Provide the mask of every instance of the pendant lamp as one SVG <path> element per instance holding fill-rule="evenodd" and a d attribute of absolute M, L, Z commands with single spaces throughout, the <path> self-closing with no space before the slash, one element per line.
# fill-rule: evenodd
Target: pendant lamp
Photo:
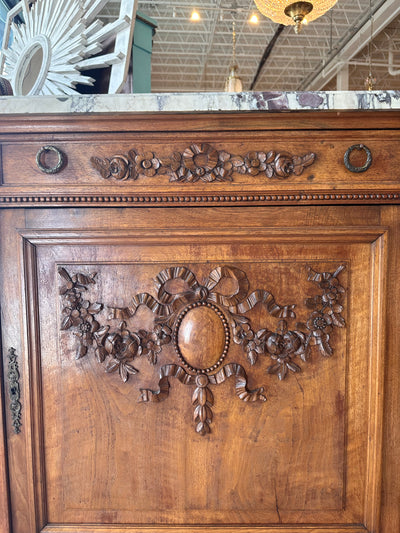
<path fill-rule="evenodd" d="M 232 23 L 232 58 L 228 77 L 226 78 L 224 92 L 240 92 L 243 90 L 242 85 L 242 81 L 238 74 L 238 65 L 236 59 L 236 31 L 235 20 Z"/>
<path fill-rule="evenodd" d="M 311 22 L 324 14 L 336 4 L 337 0 L 315 0 L 294 2 L 291 0 L 254 0 L 257 7 L 261 13 L 275 22 L 286 25 L 295 25 L 295 32 L 299 33 L 303 23 Z"/>

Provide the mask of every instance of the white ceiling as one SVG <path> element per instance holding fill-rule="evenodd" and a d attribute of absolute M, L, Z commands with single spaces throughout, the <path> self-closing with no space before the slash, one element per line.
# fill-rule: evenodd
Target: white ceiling
<path fill-rule="evenodd" d="M 250 15 L 257 11 L 253 0 L 156 0 L 139 0 L 139 11 L 157 21 L 158 26 L 154 39 L 152 61 L 152 92 L 191 91 L 222 91 L 230 62 L 232 47 L 232 19 L 236 20 L 237 44 L 237 58 L 244 91 L 249 89 L 265 49 L 279 26 L 260 14 L 260 23 L 256 26 L 248 22 Z M 336 70 L 349 63 L 349 90 L 363 90 L 368 70 L 369 57 L 367 43 L 371 35 L 370 12 L 370 1 L 375 14 L 372 30 L 376 35 L 372 41 L 371 52 L 372 74 L 377 79 L 375 89 L 400 89 L 400 75 L 390 75 L 387 67 L 389 43 L 393 45 L 395 66 L 400 72 L 400 0 L 338 0 L 336 6 L 321 18 L 304 27 L 300 34 L 296 35 L 292 27 L 286 27 L 278 38 L 254 88 L 259 91 L 336 89 Z M 115 14 L 118 10 L 119 0 L 112 0 L 106 8 L 105 16 Z M 193 6 L 201 14 L 201 21 L 196 23 L 189 21 Z"/>

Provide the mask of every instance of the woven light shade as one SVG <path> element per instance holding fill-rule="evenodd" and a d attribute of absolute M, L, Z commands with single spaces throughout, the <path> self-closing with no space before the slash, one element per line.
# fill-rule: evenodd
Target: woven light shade
<path fill-rule="evenodd" d="M 312 21 L 323 15 L 335 5 L 338 0 L 310 0 L 306 2 L 293 2 L 293 0 L 254 0 L 257 7 L 261 13 L 275 22 L 286 25 L 295 25 L 299 28 L 302 22 L 307 21 L 307 23 Z M 288 12 L 292 12 L 293 16 L 289 15 Z"/>

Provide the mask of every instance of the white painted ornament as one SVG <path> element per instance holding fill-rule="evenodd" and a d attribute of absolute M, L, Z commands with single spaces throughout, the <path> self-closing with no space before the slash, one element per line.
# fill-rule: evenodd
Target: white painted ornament
<path fill-rule="evenodd" d="M 127 76 L 138 0 L 121 0 L 119 19 L 105 25 L 95 17 L 110 0 L 37 0 L 33 4 L 27 0 L 22 0 L 8 13 L 0 60 L 0 74 L 10 81 L 15 96 L 42 95 L 77 94 L 76 84 L 93 85 L 94 79 L 81 73 L 86 70 L 111 66 L 111 71 L 108 93 L 120 92 Z M 113 53 L 102 54 L 103 48 L 110 38 L 115 38 Z M 19 14 L 25 23 L 19 24 L 14 20 Z M 11 31 L 13 36 L 12 44 L 8 46 Z"/>

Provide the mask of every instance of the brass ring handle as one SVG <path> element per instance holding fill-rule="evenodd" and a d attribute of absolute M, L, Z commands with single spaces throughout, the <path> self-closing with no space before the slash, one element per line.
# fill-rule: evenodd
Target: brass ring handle
<path fill-rule="evenodd" d="M 372 163 L 372 156 L 371 152 L 368 147 L 362 144 L 356 144 L 358 145 L 353 145 L 347 149 L 344 158 L 344 163 L 347 169 L 352 172 L 357 173 L 364 172 L 369 169 Z M 359 167 L 354 166 L 350 162 L 350 156 L 353 150 L 364 150 L 366 154 L 367 159 L 364 165 Z"/>
<path fill-rule="evenodd" d="M 61 150 L 54 146 L 48 145 L 50 146 L 45 146 L 41 148 L 38 152 L 36 156 L 36 162 L 39 169 L 43 172 L 49 174 L 53 174 L 57 173 L 61 170 L 64 165 L 66 161 L 66 156 Z M 58 159 L 56 165 L 53 167 L 48 167 L 43 164 L 42 159 L 43 155 L 49 152 L 53 152 L 56 153 Z"/>

